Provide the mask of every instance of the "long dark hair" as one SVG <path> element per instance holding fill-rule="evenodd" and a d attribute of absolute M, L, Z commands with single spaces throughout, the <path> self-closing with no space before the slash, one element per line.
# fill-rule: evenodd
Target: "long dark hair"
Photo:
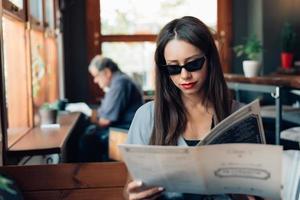
<path fill-rule="evenodd" d="M 229 93 L 223 74 L 218 52 L 213 38 L 207 26 L 197 18 L 189 16 L 186 16 L 179 19 L 173 20 L 164 26 L 164 27 L 160 32 L 157 39 L 157 47 L 155 53 L 155 60 L 156 66 L 155 71 L 156 75 L 155 88 L 156 93 L 155 98 L 154 125 L 152 135 L 150 141 L 150 145 L 177 145 L 178 138 L 185 130 L 187 123 L 187 111 L 183 103 L 180 90 L 175 86 L 162 65 L 166 64 L 164 53 L 165 47 L 170 40 L 176 39 L 185 41 L 199 48 L 206 56 L 208 68 L 206 81 L 204 83 L 204 104 L 212 103 L 218 121 L 221 121 L 229 115 L 231 111 L 231 100 Z"/>

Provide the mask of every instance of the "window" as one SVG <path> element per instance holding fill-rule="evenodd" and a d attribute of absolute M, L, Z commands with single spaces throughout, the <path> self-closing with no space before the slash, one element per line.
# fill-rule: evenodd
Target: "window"
<path fill-rule="evenodd" d="M 216 30 L 217 20 L 217 0 L 212 0 L 208 1 L 204 0 L 178 0 L 174 1 L 164 0 L 158 0 L 154 2 L 147 0 L 100 0 L 101 34 L 104 35 L 110 35 L 121 34 L 125 35 L 146 34 L 157 34 L 164 25 L 171 20 L 186 15 L 195 16 L 203 21 L 213 29 Z"/>
<path fill-rule="evenodd" d="M 153 67 L 153 56 L 155 47 L 155 43 L 156 36 L 161 28 L 172 19 L 187 15 L 191 15 L 200 19 L 210 27 L 215 37 L 220 51 L 220 55 L 225 72 L 229 71 L 230 67 L 230 53 L 231 51 L 229 46 L 231 37 L 230 25 L 231 20 L 230 16 L 231 10 L 231 0 L 212 0 L 208 1 L 202 0 L 178 0 L 174 1 L 162 0 L 158 0 L 154 3 L 147 0 L 125 0 L 121 1 L 115 0 L 100 0 L 100 33 L 97 37 L 94 35 L 95 40 L 99 41 L 100 52 L 116 60 L 119 64 L 122 70 L 137 79 L 145 90 L 153 89 L 152 75 L 151 74 Z"/>
<path fill-rule="evenodd" d="M 121 69 L 123 71 L 134 78 L 140 85 L 142 85 L 144 90 L 148 90 L 153 89 L 153 80 L 151 76 L 153 68 L 152 69 L 153 63 L 153 53 L 155 49 L 155 44 L 152 42 L 112 42 L 114 43 L 106 42 L 102 42 L 102 52 L 104 52 L 106 56 L 110 57 L 118 62 Z"/>
<path fill-rule="evenodd" d="M 3 43 L 4 59 L 4 70 L 6 102 L 7 113 L 8 123 L 8 131 L 10 138 L 9 142 L 13 142 L 23 134 L 30 128 L 32 123 L 30 114 L 31 112 L 31 103 L 32 99 L 31 96 L 30 73 L 30 68 L 28 64 L 27 49 L 28 47 L 26 41 L 26 31 L 24 23 L 14 19 L 9 18 L 4 15 L 2 18 L 3 34 L 3 39 L 5 42 Z"/>
<path fill-rule="evenodd" d="M 2 16 L 2 25 L 3 43 L 2 43 L 4 59 L 3 73 L 1 78 L 4 78 L 5 91 L 3 92 L 5 96 L 6 119 L 8 123 L 7 136 L 7 147 L 11 146 L 30 129 L 39 123 L 38 110 L 41 105 L 46 102 L 55 102 L 58 98 L 58 54 L 57 41 L 55 35 L 47 34 L 40 25 L 43 25 L 43 16 L 47 14 L 43 10 L 43 1 L 39 0 L 32 0 L 28 1 L 28 7 L 25 5 L 24 1 L 17 0 L 11 1 L 2 1 L 4 8 L 9 9 L 8 5 L 12 5 L 25 12 L 27 7 L 31 11 L 29 18 L 30 22 L 39 22 L 39 25 L 28 26 L 27 19 L 6 10 Z M 55 7 L 52 0 L 44 3 L 46 9 L 48 4 L 51 8 L 46 12 L 52 12 L 44 19 L 50 24 L 49 27 L 54 26 L 54 11 Z"/>
<path fill-rule="evenodd" d="M 43 0 L 28 0 L 28 5 L 29 9 L 28 16 L 30 22 L 33 27 L 37 27 L 41 29 L 43 29 Z"/>
<path fill-rule="evenodd" d="M 55 18 L 54 13 L 55 15 L 54 9 L 55 11 L 54 2 L 56 1 L 50 0 L 45 0 L 45 27 L 49 29 L 54 30 L 55 28 Z"/>
<path fill-rule="evenodd" d="M 3 0 L 2 2 L 4 10 L 10 15 L 12 15 L 24 21 L 26 20 L 25 3 L 25 1 L 23 0 Z"/>

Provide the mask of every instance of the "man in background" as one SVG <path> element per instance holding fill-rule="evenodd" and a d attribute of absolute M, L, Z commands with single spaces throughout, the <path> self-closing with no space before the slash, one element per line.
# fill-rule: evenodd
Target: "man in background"
<path fill-rule="evenodd" d="M 81 137 L 79 143 L 79 162 L 87 162 L 104 161 L 108 160 L 108 133 L 109 127 L 114 127 L 126 129 L 129 129 L 132 120 L 136 111 L 143 103 L 143 97 L 140 88 L 125 74 L 119 69 L 118 64 L 109 58 L 98 55 L 92 59 L 88 69 L 89 73 L 93 76 L 93 80 L 105 93 L 105 94 L 100 106 L 95 113 L 94 111 L 90 119 L 93 124 L 88 126 L 84 133 Z"/>

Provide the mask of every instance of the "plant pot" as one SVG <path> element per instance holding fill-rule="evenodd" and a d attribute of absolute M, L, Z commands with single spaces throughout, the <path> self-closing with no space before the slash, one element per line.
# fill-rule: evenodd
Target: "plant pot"
<path fill-rule="evenodd" d="M 245 77 L 253 77 L 258 76 L 259 72 L 260 72 L 261 64 L 259 61 L 253 60 L 246 60 L 244 61 L 243 62 L 243 69 Z"/>
<path fill-rule="evenodd" d="M 290 69 L 293 65 L 293 60 L 294 54 L 292 53 L 286 52 L 282 52 L 281 55 L 281 66 L 286 69 Z"/>
<path fill-rule="evenodd" d="M 50 124 L 56 124 L 57 122 L 57 110 L 51 109 L 41 109 L 39 110 L 41 125 Z"/>

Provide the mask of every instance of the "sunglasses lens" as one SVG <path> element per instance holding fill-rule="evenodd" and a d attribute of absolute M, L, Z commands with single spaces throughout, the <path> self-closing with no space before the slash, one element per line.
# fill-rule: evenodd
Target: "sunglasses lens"
<path fill-rule="evenodd" d="M 193 71 L 201 70 L 203 66 L 205 61 L 205 57 L 200 57 L 202 58 L 198 58 L 190 62 L 185 65 L 185 69 L 190 72 L 195 72 Z"/>
<path fill-rule="evenodd" d="M 187 63 L 183 66 L 175 65 L 165 65 L 164 68 L 165 66 L 167 70 L 169 74 L 170 75 L 176 75 L 181 73 L 181 69 L 184 68 L 188 71 L 191 72 L 198 71 L 196 70 L 201 70 L 203 66 L 205 61 L 205 57 L 204 56 L 200 58 L 198 58 L 192 61 Z"/>
<path fill-rule="evenodd" d="M 181 67 L 177 65 L 167 65 L 166 67 L 169 74 L 170 75 L 174 75 L 182 73 L 181 72 Z"/>

